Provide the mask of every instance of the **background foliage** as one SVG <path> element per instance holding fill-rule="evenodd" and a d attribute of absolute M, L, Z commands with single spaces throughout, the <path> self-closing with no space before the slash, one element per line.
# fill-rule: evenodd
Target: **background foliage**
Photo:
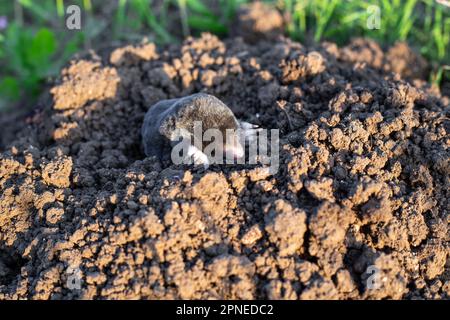
<path fill-rule="evenodd" d="M 57 75 L 60 69 L 75 52 L 128 42 L 140 41 L 144 35 L 157 43 L 163 44 L 181 41 L 186 36 L 208 30 L 222 36 L 228 34 L 229 26 L 239 7 L 250 1 L 246 0 L 116 0 L 109 1 L 90 0 L 0 0 L 0 110 L 26 106 L 39 95 L 46 80 Z M 450 70 L 450 8 L 433 0 L 271 0 L 265 1 L 278 7 L 289 18 L 286 33 L 296 40 L 307 42 L 329 39 L 341 44 L 356 36 L 366 36 L 376 39 L 384 46 L 398 41 L 407 41 L 424 55 L 431 63 L 433 70 L 429 78 L 438 85 Z M 79 4 L 83 9 L 83 27 L 81 31 L 70 31 L 65 28 L 65 7 L 71 4 Z M 381 29 L 369 30 L 366 25 L 369 5 L 378 5 L 381 10 Z"/>

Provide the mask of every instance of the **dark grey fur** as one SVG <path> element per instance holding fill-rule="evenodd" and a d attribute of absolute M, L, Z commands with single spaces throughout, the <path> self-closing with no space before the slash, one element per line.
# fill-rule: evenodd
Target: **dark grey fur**
<path fill-rule="evenodd" d="M 162 159 L 170 153 L 170 147 L 179 140 L 174 140 L 173 134 L 176 129 L 184 129 L 188 132 L 193 135 L 194 121 L 202 121 L 203 132 L 212 128 L 218 129 L 225 133 L 227 128 L 236 130 L 239 128 L 239 124 L 231 110 L 221 101 L 214 96 L 203 93 L 198 93 L 189 96 L 177 99 L 164 100 L 157 103 L 150 108 L 145 117 L 141 132 L 143 141 L 144 151 L 147 156 L 156 156 Z"/>

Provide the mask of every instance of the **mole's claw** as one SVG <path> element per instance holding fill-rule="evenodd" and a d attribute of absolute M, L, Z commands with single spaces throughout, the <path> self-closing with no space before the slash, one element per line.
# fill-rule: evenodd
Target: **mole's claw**
<path fill-rule="evenodd" d="M 209 166 L 209 161 L 208 157 L 204 153 L 199 150 L 195 148 L 191 153 L 190 156 L 193 160 L 194 165 L 203 165 L 206 170 Z"/>
<path fill-rule="evenodd" d="M 256 125 L 247 122 L 241 121 L 240 123 L 240 127 L 242 131 L 243 136 L 245 137 L 245 141 L 248 142 L 252 143 L 256 141 L 257 139 L 258 133 L 262 131 L 264 129 Z"/>
<path fill-rule="evenodd" d="M 246 130 L 256 129 L 260 127 L 257 125 L 252 124 L 244 121 L 240 121 L 240 126 L 243 130 L 247 131 Z"/>

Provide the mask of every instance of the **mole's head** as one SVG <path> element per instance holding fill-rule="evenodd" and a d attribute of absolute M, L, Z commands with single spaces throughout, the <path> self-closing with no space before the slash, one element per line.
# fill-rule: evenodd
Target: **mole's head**
<path fill-rule="evenodd" d="M 214 142 L 214 150 L 228 159 L 233 159 L 242 158 L 245 152 L 240 137 L 240 126 L 231 109 L 216 97 L 203 93 L 198 93 L 184 98 L 177 103 L 182 107 L 178 113 L 177 126 L 185 128 L 196 136 L 196 132 L 204 138 L 202 151 L 212 142 Z M 201 123 L 201 130 L 193 129 Z"/>
<path fill-rule="evenodd" d="M 229 135 L 227 140 L 224 144 L 224 152 L 229 155 L 228 159 L 229 158 L 239 159 L 245 156 L 245 144 L 248 143 L 250 144 L 257 143 L 257 139 L 258 133 L 264 130 L 257 125 L 256 125 L 243 121 L 236 121 L 237 125 L 233 131 Z"/>
<path fill-rule="evenodd" d="M 241 136 L 242 132 L 236 119 L 232 113 L 223 112 L 220 116 L 216 118 L 213 116 L 209 118 L 204 129 L 205 140 L 203 146 L 206 147 L 211 141 L 208 137 L 208 130 L 214 135 L 214 141 L 215 151 L 222 155 L 227 159 L 239 159 L 243 157 L 245 153 L 244 142 Z M 212 120 L 213 123 L 208 122 Z M 220 139 L 222 140 L 215 140 Z"/>

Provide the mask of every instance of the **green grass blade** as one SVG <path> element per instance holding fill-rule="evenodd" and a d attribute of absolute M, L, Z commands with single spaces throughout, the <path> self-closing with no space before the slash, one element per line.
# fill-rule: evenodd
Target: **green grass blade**
<path fill-rule="evenodd" d="M 189 26 L 195 29 L 202 31 L 210 31 L 217 34 L 224 34 L 228 31 L 226 27 L 213 18 L 202 16 L 191 15 L 188 19 Z"/>
<path fill-rule="evenodd" d="M 21 5 L 25 8 L 29 10 L 41 19 L 47 21 L 47 22 L 52 21 L 53 17 L 49 11 L 44 8 L 44 6 L 39 6 L 35 4 L 32 0 L 18 0 Z"/>
<path fill-rule="evenodd" d="M 56 0 L 56 3 L 57 13 L 59 17 L 63 17 L 65 12 L 64 11 L 64 0 Z"/>
<path fill-rule="evenodd" d="M 213 12 L 209 9 L 199 0 L 185 0 L 187 7 L 195 13 L 206 16 L 210 17 L 214 17 L 214 16 Z"/>
<path fill-rule="evenodd" d="M 398 28 L 399 28 L 399 32 L 398 39 L 402 40 L 402 41 L 406 40 L 407 37 L 413 25 L 415 18 L 414 20 L 413 13 L 415 6 L 416 8 L 417 0 L 408 0 L 406 4 L 407 5 L 404 5 L 403 11 Z"/>

